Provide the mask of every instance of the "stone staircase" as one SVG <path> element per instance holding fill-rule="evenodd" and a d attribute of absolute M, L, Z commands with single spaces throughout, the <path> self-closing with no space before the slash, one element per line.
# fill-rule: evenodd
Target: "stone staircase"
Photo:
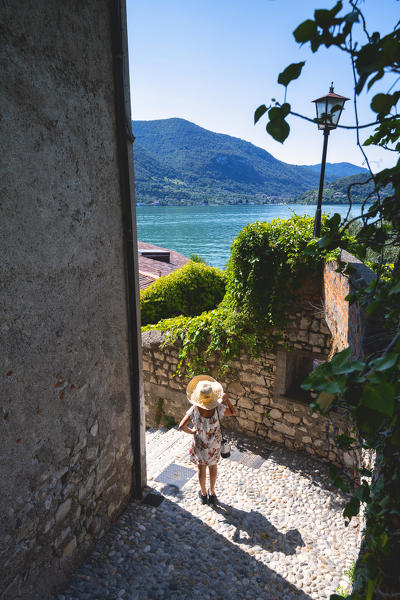
<path fill-rule="evenodd" d="M 150 483 L 167 467 L 174 462 L 189 467 L 191 466 L 188 460 L 188 449 L 192 437 L 179 430 L 176 426 L 170 429 L 162 428 L 151 428 L 146 431 L 146 451 L 147 473 L 148 484 Z"/>

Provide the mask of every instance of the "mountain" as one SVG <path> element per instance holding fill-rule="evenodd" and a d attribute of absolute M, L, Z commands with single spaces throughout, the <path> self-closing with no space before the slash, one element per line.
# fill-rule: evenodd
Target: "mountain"
<path fill-rule="evenodd" d="M 369 201 L 373 201 L 377 198 L 373 192 L 374 186 L 372 181 L 368 172 L 362 172 L 360 173 L 340 178 L 324 185 L 323 198 L 324 202 L 330 204 L 343 204 L 348 202 L 347 191 L 350 185 L 352 185 L 351 192 L 351 198 L 353 203 L 362 203 L 370 195 Z M 314 204 L 317 202 L 318 190 L 318 186 L 299 195 L 294 201 L 305 204 Z M 382 198 L 393 192 L 390 188 L 386 188 L 381 191 Z"/>
<path fill-rule="evenodd" d="M 348 176 L 350 176 L 361 173 L 368 174 L 368 170 L 362 167 L 357 166 L 347 162 L 342 162 L 338 163 L 326 163 L 325 174 L 325 181 L 331 181 Z M 319 176 L 320 172 L 321 164 L 315 165 L 303 165 L 308 169 Z"/>
<path fill-rule="evenodd" d="M 133 121 L 135 168 L 136 198 L 138 203 L 172 203 L 172 204 L 274 202 L 293 199 L 301 193 L 318 184 L 319 170 L 314 166 L 300 166 L 287 164 L 276 159 L 268 152 L 246 141 L 223 134 L 214 133 L 183 119 L 174 118 L 165 120 L 143 121 Z"/>

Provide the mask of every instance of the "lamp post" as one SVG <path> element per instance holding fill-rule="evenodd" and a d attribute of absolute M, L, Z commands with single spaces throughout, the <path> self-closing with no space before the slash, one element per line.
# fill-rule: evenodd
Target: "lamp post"
<path fill-rule="evenodd" d="M 313 101 L 316 107 L 318 128 L 323 130 L 324 140 L 321 167 L 317 207 L 315 215 L 314 226 L 314 237 L 320 237 L 321 221 L 321 211 L 326 159 L 329 132 L 337 127 L 345 102 L 350 99 L 334 93 L 333 88 L 333 81 L 328 94 Z"/>

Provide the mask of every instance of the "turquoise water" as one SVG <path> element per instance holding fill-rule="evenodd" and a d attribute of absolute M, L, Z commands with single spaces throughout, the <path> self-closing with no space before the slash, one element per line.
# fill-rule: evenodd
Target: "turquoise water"
<path fill-rule="evenodd" d="M 293 215 L 293 210 L 300 215 L 308 214 L 313 216 L 315 212 L 315 206 L 305 205 L 296 205 L 290 208 L 285 205 L 228 205 L 224 206 L 193 206 L 181 207 L 177 206 L 137 207 L 137 228 L 139 240 L 177 251 L 188 257 L 191 254 L 197 254 L 203 257 L 210 265 L 224 269 L 230 254 L 230 244 L 239 232 L 246 224 L 258 221 L 270 221 L 275 218 L 287 218 Z M 337 212 L 343 216 L 347 215 L 347 205 L 323 205 L 323 211 L 332 214 Z M 352 212 L 353 216 L 360 214 L 361 205 L 356 205 Z"/>

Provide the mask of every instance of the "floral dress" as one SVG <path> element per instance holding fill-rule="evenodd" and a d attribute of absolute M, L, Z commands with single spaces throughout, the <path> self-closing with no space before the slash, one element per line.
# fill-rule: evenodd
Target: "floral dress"
<path fill-rule="evenodd" d="M 190 457 L 190 461 L 194 463 L 208 466 L 217 464 L 220 458 L 220 454 L 222 435 L 216 410 L 221 420 L 226 410 L 226 404 L 220 404 L 215 410 L 211 417 L 205 417 L 201 416 L 198 407 L 194 405 L 186 414 L 189 414 L 193 423 L 198 432 L 192 436 L 193 438 L 189 451 Z"/>

